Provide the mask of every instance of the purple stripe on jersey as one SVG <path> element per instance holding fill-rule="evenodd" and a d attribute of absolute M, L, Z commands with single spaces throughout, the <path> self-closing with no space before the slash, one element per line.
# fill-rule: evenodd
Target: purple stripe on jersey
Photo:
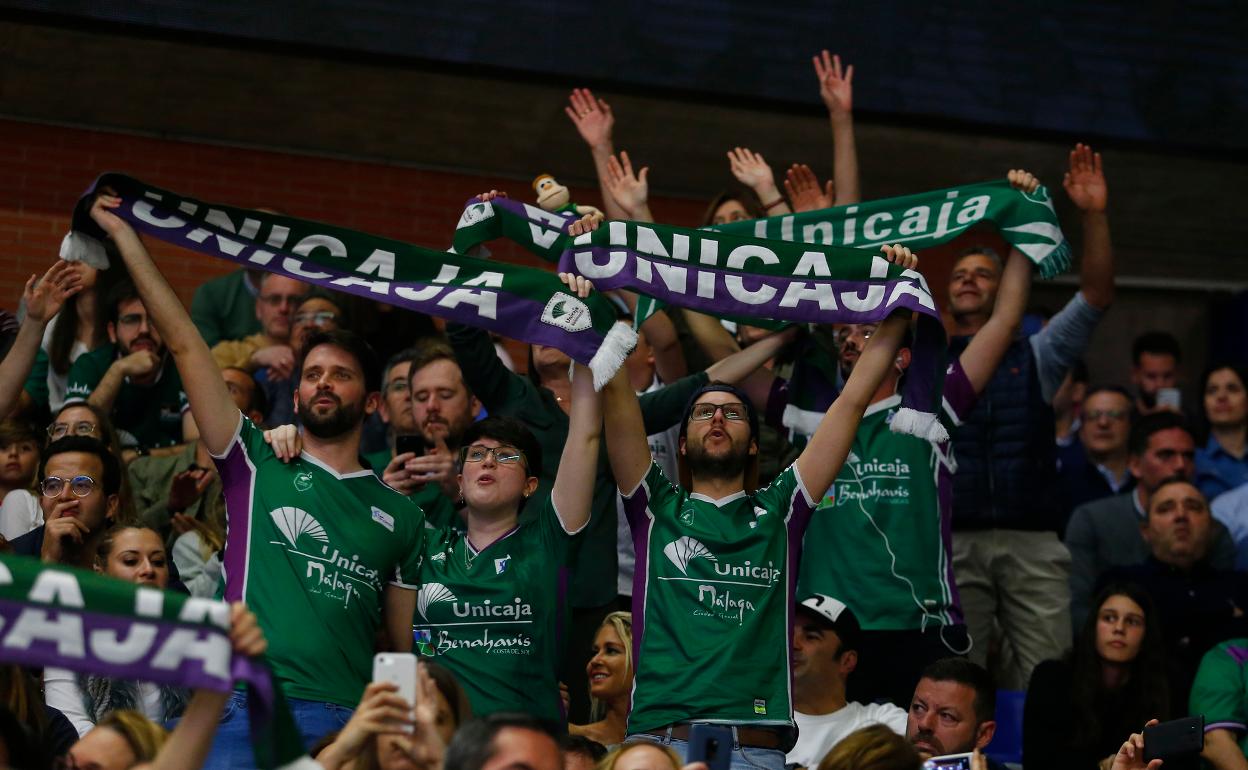
<path fill-rule="evenodd" d="M 1238 665 L 1243 666 L 1248 660 L 1248 648 L 1228 645 L 1226 651 Z"/>
<path fill-rule="evenodd" d="M 1240 733 L 1248 731 L 1248 726 L 1241 722 L 1229 721 L 1222 721 L 1205 724 L 1204 732 L 1208 733 L 1213 730 L 1222 729 Z"/>
<path fill-rule="evenodd" d="M 222 482 L 226 508 L 226 540 L 223 557 L 223 570 L 225 578 L 225 601 L 242 601 L 245 582 L 247 552 L 250 538 L 251 496 L 254 479 L 254 471 L 249 462 L 241 439 L 236 438 L 225 457 L 220 459 L 214 458 Z"/>
<path fill-rule="evenodd" d="M 648 546 L 652 524 L 650 518 L 646 513 L 649 497 L 649 491 L 643 480 L 631 498 L 624 499 L 624 509 L 630 525 L 635 556 L 635 568 L 633 580 L 632 608 L 633 654 L 633 670 L 637 672 L 640 659 L 640 652 L 645 626 L 645 615 L 648 567 Z"/>
<path fill-rule="evenodd" d="M 952 515 L 953 475 L 945 464 L 938 460 L 939 465 L 937 476 L 939 514 L 941 519 L 941 544 L 946 557 L 945 582 L 948 588 L 951 600 L 949 609 L 950 623 L 960 624 L 965 622 L 961 607 L 960 596 L 952 567 Z"/>

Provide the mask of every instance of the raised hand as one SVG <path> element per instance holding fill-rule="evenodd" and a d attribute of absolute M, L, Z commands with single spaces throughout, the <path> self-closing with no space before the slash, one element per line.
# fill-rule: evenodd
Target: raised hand
<path fill-rule="evenodd" d="M 1102 166 L 1102 159 L 1100 153 L 1094 153 L 1090 147 L 1080 143 L 1069 154 L 1069 170 L 1064 176 L 1063 185 L 1072 202 L 1085 213 L 1097 213 L 1106 211 L 1107 201 L 1107 185 Z"/>
<path fill-rule="evenodd" d="M 918 258 L 916 254 L 912 253 L 910 249 L 901 244 L 895 244 L 891 246 L 886 245 L 881 247 L 881 250 L 888 261 L 898 265 L 905 269 L 913 270 L 918 266 Z"/>
<path fill-rule="evenodd" d="M 77 546 L 81 545 L 85 537 L 90 534 L 87 525 L 80 521 L 75 514 L 64 513 L 71 509 L 77 510 L 80 502 L 76 499 L 57 502 L 54 507 L 52 517 L 46 521 L 43 542 L 41 548 L 41 560 L 45 563 L 58 563 L 63 560 L 67 544 L 72 543 Z"/>
<path fill-rule="evenodd" d="M 595 97 L 589 88 L 573 89 L 569 97 L 569 105 L 565 107 L 565 112 L 571 120 L 584 141 L 591 147 L 605 147 L 611 145 L 614 119 L 611 109 L 605 101 Z"/>
<path fill-rule="evenodd" d="M 830 178 L 821 191 L 816 175 L 807 164 L 794 164 L 787 170 L 784 187 L 795 213 L 825 209 L 833 206 L 835 197 L 834 183 Z"/>
<path fill-rule="evenodd" d="M 631 217 L 636 218 L 637 212 L 647 207 L 648 197 L 648 167 L 643 167 L 635 174 L 627 151 L 620 153 L 618 158 L 613 155 L 608 159 L 607 176 L 604 182 L 609 192 L 619 206 Z"/>
<path fill-rule="evenodd" d="M 852 112 L 853 87 L 852 82 L 854 68 L 852 64 L 843 70 L 839 55 L 832 55 L 825 49 L 818 55 L 811 57 L 820 87 L 820 95 L 830 113 L 834 116 L 847 115 Z"/>
<path fill-rule="evenodd" d="M 339 767 L 360 754 L 369 738 L 382 733 L 399 732 L 411 732 L 414 726 L 412 706 L 397 694 L 398 686 L 391 682 L 372 682 L 366 688 L 362 698 L 351 718 L 339 733 L 333 744 L 326 748 L 317 758 L 326 767 Z"/>
<path fill-rule="evenodd" d="M 1112 761 L 1111 770 L 1156 770 L 1162 766 L 1162 760 L 1156 759 L 1146 763 L 1144 759 L 1144 742 L 1142 733 L 1133 733 L 1122 745 Z M 1153 719 L 1146 723 L 1146 727 L 1157 724 L 1159 720 Z"/>
<path fill-rule="evenodd" d="M 574 222 L 569 226 L 568 235 L 575 237 L 585 233 L 595 231 L 603 221 L 603 217 L 599 214 L 587 214 Z"/>
<path fill-rule="evenodd" d="M 82 290 L 82 275 L 72 263 L 59 259 L 40 279 L 32 274 L 26 283 L 23 294 L 27 318 L 38 323 L 44 323 L 57 314 L 67 299 Z"/>
<path fill-rule="evenodd" d="M 479 194 L 476 198 L 483 202 L 488 202 L 496 198 L 506 198 L 510 196 L 505 192 L 492 189 L 490 191 Z"/>
<path fill-rule="evenodd" d="M 195 501 L 199 499 L 216 478 L 213 470 L 196 467 L 192 467 L 175 475 L 171 483 L 167 505 L 168 510 L 176 514 L 186 511 Z"/>
<path fill-rule="evenodd" d="M 106 190 L 97 195 L 90 211 L 91 218 L 112 238 L 123 232 L 132 229 L 129 224 L 111 211 L 121 206 L 121 198 L 110 191 Z"/>
<path fill-rule="evenodd" d="M 241 602 L 233 602 L 231 606 L 231 626 L 229 634 L 234 651 L 239 654 L 252 657 L 263 654 L 267 648 L 267 642 L 261 630 L 255 615 Z"/>
<path fill-rule="evenodd" d="M 561 272 L 557 274 L 561 281 L 580 298 L 584 298 L 588 297 L 593 288 L 593 282 L 583 276 L 572 273 Z"/>
<path fill-rule="evenodd" d="M 737 147 L 727 153 L 732 174 L 738 181 L 756 191 L 776 189 L 772 170 L 761 154 L 755 153 L 747 148 Z M 765 205 L 769 201 L 763 201 Z"/>
<path fill-rule="evenodd" d="M 250 363 L 257 367 L 269 367 L 270 375 L 273 379 L 287 379 L 293 371 L 295 364 L 295 355 L 291 346 L 278 344 L 258 349 L 250 357 Z"/>
<path fill-rule="evenodd" d="M 1033 193 L 1040 185 L 1039 179 L 1027 171 L 1020 169 L 1012 169 L 1007 172 L 1007 179 L 1012 187 L 1026 193 Z"/>

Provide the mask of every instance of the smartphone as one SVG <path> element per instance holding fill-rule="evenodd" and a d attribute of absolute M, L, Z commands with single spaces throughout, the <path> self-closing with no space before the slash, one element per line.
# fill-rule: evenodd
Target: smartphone
<path fill-rule="evenodd" d="M 1155 400 L 1158 407 L 1167 407 L 1178 411 L 1181 407 L 1181 391 L 1177 388 L 1159 388 L 1156 394 Z"/>
<path fill-rule="evenodd" d="M 925 761 L 923 765 L 923 770 L 970 770 L 972 766 L 971 762 L 973 755 L 972 753 L 961 753 L 963 754 L 946 755 L 932 758 Z"/>
<path fill-rule="evenodd" d="M 1172 760 L 1195 756 L 1202 751 L 1204 744 L 1204 715 L 1198 715 L 1164 722 L 1150 727 L 1145 727 L 1143 731 L 1144 753 L 1145 763 L 1155 759 L 1161 759 L 1167 762 Z"/>
<path fill-rule="evenodd" d="M 410 452 L 413 453 L 418 457 L 424 455 L 426 450 L 426 443 L 422 434 L 404 434 L 396 436 L 395 456 Z"/>
<path fill-rule="evenodd" d="M 690 729 L 687 763 L 705 762 L 710 770 L 729 770 L 732 758 L 733 737 L 731 727 L 705 724 L 694 724 Z"/>
<path fill-rule="evenodd" d="M 373 664 L 373 682 L 393 682 L 398 688 L 397 694 L 414 708 L 416 704 L 417 675 L 416 671 L 417 661 L 417 655 L 410 653 L 401 653 L 385 652 L 375 654 Z"/>

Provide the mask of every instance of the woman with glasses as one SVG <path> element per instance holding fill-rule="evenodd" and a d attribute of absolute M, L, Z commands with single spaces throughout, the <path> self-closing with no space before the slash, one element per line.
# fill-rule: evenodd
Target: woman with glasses
<path fill-rule="evenodd" d="M 36 429 L 27 423 L 14 420 L 4 420 L 0 425 L 0 499 L 0 535 L 9 540 L 26 533 L 38 525 L 38 500 L 32 491 L 37 469 L 42 441 Z"/>
<path fill-rule="evenodd" d="M 124 679 L 78 674 L 63 669 L 48 667 L 44 673 L 45 695 L 48 705 L 62 712 L 83 737 L 110 712 L 119 709 L 135 710 L 158 724 L 180 716 L 190 696 L 186 689 Z M 128 582 L 164 590 L 169 584 L 169 561 L 162 536 L 154 530 L 143 526 L 116 525 L 105 532 L 96 552 L 94 566 L 96 572 Z"/>
<path fill-rule="evenodd" d="M 561 642 L 565 629 L 567 568 L 575 554 L 578 534 L 588 522 L 599 452 L 601 428 L 600 395 L 593 390 L 591 371 L 578 364 L 574 371 L 568 437 L 550 497 L 531 501 L 541 472 L 541 448 L 536 438 L 520 421 L 493 416 L 471 425 L 461 442 L 459 483 L 462 491 L 467 532 L 445 529 L 428 540 L 414 622 L 417 651 L 444 665 L 465 685 L 474 713 L 523 712 L 558 721 L 564 720 L 557 675 L 561 662 Z"/>

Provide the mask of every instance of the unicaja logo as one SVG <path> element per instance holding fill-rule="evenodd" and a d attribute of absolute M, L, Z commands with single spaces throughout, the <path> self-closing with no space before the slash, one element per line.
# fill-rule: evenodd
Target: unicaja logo
<path fill-rule="evenodd" d="M 275 524 L 292 546 L 295 546 L 299 536 L 305 534 L 322 543 L 328 543 L 329 539 L 324 529 L 315 518 L 305 511 L 295 507 L 285 506 L 272 510 L 270 515 Z"/>
<path fill-rule="evenodd" d="M 427 610 L 430 604 L 442 602 L 456 602 L 457 598 L 450 589 L 440 583 L 424 583 L 419 590 L 417 602 L 419 611 L 422 616 L 428 618 Z"/>
<path fill-rule="evenodd" d="M 673 541 L 663 548 L 663 552 L 667 557 L 680 571 L 683 575 L 687 575 L 687 566 L 692 559 L 699 558 L 704 558 L 712 562 L 718 562 L 717 557 L 701 542 L 691 537 L 686 536 Z"/>

